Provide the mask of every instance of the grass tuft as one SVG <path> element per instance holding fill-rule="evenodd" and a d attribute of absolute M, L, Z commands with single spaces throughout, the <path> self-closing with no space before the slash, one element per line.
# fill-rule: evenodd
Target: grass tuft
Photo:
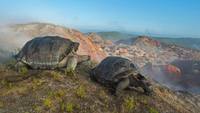
<path fill-rule="evenodd" d="M 28 73 L 28 69 L 25 67 L 20 67 L 19 70 L 18 70 L 21 75 L 27 75 Z"/>
<path fill-rule="evenodd" d="M 74 104 L 72 103 L 67 103 L 66 106 L 66 111 L 71 113 L 72 112 L 74 111 Z"/>
<path fill-rule="evenodd" d="M 75 71 L 71 70 L 65 70 L 65 75 L 66 75 L 70 77 L 76 77 Z"/>
<path fill-rule="evenodd" d="M 86 91 L 85 87 L 81 85 L 82 86 L 79 86 L 76 90 L 76 95 L 81 98 L 84 98 L 86 95 Z"/>
<path fill-rule="evenodd" d="M 0 102 L 0 108 L 3 108 L 4 106 L 4 104 L 1 100 Z"/>
<path fill-rule="evenodd" d="M 151 107 L 149 109 L 149 113 L 159 113 L 155 108 Z"/>
<path fill-rule="evenodd" d="M 126 110 L 130 111 L 134 109 L 136 105 L 136 104 L 133 98 L 129 97 L 127 98 L 125 98 L 124 101 L 123 106 L 124 106 Z"/>
<path fill-rule="evenodd" d="M 53 102 L 52 102 L 51 98 L 47 98 L 43 100 L 43 103 L 45 107 L 50 108 L 53 106 Z"/>
<path fill-rule="evenodd" d="M 50 75 L 53 79 L 57 81 L 61 81 L 62 77 L 61 79 L 61 76 L 59 72 L 56 72 L 54 71 L 50 73 Z"/>

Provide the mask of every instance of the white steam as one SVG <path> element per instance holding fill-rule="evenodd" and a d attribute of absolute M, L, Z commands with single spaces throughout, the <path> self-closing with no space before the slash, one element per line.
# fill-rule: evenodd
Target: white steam
<path fill-rule="evenodd" d="M 9 58 L 10 57 L 18 51 L 16 50 L 18 50 L 23 47 L 23 45 L 30 39 L 28 38 L 24 35 L 23 34 L 18 32 L 14 32 L 11 28 L 4 26 L 0 26 L 0 62 L 2 62 Z"/>

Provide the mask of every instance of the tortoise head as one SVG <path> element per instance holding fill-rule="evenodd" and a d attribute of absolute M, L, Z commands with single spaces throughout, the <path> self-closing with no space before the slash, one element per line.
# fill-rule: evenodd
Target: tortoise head
<path fill-rule="evenodd" d="M 152 95 L 153 94 L 153 90 L 151 86 L 152 86 L 151 82 L 147 80 L 143 80 L 141 81 L 143 85 L 142 86 L 143 90 L 144 88 L 144 93 L 147 95 Z"/>
<path fill-rule="evenodd" d="M 73 45 L 74 51 L 75 53 L 78 49 L 80 44 L 78 42 L 74 42 Z"/>
<path fill-rule="evenodd" d="M 139 73 L 136 75 L 130 76 L 129 80 L 130 78 L 130 86 L 136 87 L 140 87 L 143 88 L 144 92 L 144 93 L 148 95 L 152 93 L 152 89 L 151 88 L 152 84 L 151 84 L 150 80 L 149 80 Z"/>

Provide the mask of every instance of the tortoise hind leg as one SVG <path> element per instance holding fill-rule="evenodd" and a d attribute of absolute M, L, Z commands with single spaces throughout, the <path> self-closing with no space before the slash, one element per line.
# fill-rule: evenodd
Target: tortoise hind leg
<path fill-rule="evenodd" d="M 130 82 L 129 79 L 130 78 L 125 78 L 120 81 L 119 82 L 117 85 L 115 92 L 116 97 L 117 96 L 120 96 L 121 92 L 126 88 L 128 87 Z"/>
<path fill-rule="evenodd" d="M 22 68 L 26 68 L 27 70 L 27 65 L 20 61 L 19 61 L 14 65 L 16 66 L 14 66 L 17 72 L 20 72 Z"/>

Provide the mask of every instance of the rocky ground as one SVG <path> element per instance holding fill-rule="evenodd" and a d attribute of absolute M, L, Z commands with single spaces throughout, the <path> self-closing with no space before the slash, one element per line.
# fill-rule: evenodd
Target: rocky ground
<path fill-rule="evenodd" d="M 175 92 L 171 91 L 167 88 L 156 84 L 153 86 L 154 94 L 151 96 L 145 96 L 142 92 L 134 91 L 127 91 L 129 90 L 123 92 L 123 97 L 119 98 L 112 96 L 108 89 L 91 80 L 88 73 L 91 68 L 96 65 L 93 63 L 85 63 L 78 66 L 76 70 L 76 77 L 69 75 L 59 71 L 43 71 L 23 70 L 19 73 L 15 72 L 13 69 L 8 66 L 2 65 L 0 69 L 1 80 L 0 89 L 0 112 L 3 113 L 133 113 L 131 112 L 138 113 L 198 113 L 200 105 L 198 97 L 195 97 L 189 94 L 185 94 L 180 92 Z"/>

